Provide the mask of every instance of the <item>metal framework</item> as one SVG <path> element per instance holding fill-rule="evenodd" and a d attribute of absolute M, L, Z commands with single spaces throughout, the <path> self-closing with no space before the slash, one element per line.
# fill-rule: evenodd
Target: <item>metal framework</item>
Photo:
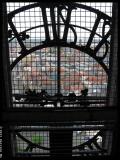
<path fill-rule="evenodd" d="M 107 81 L 109 66 L 109 52 L 111 29 L 111 17 L 98 10 L 79 3 L 56 3 L 52 4 L 38 3 L 34 3 L 27 6 L 22 7 L 8 13 L 8 23 L 10 27 L 8 34 L 10 46 L 10 57 L 13 61 L 11 62 L 12 78 L 12 92 L 15 99 L 13 102 L 14 106 L 23 107 L 27 107 L 30 103 L 29 107 L 58 107 L 68 107 L 75 106 L 79 107 L 83 106 L 104 106 L 106 103 Z M 77 17 L 84 15 L 89 13 L 92 17 L 88 16 L 90 28 L 86 26 L 86 21 L 82 23 L 83 18 L 77 21 Z M 40 25 L 35 25 L 31 24 L 33 19 L 30 13 L 39 14 L 36 19 Z M 30 23 L 32 27 L 28 27 L 27 21 L 25 18 L 32 19 Z M 24 28 L 17 23 L 21 24 L 25 23 Z M 23 13 L 25 16 L 24 21 L 22 17 Z M 18 46 L 15 51 L 14 45 Z M 77 25 L 79 21 L 82 25 Z M 87 35 L 83 37 L 83 33 Z M 38 105 L 31 105 L 36 104 Z"/>
<path fill-rule="evenodd" d="M 64 155 L 68 157 L 76 156 L 111 155 L 111 145 L 114 129 L 114 121 L 107 122 L 107 120 L 111 120 L 111 113 L 115 120 L 116 114 L 111 108 L 105 112 L 107 96 L 107 82 L 109 70 L 110 42 L 112 19 L 110 16 L 96 9 L 80 3 L 41 3 L 37 2 L 19 8 L 10 12 L 9 3 L 7 4 L 8 14 L 8 27 L 9 49 L 11 76 L 12 88 L 11 93 L 13 99 L 11 107 L 7 111 L 3 112 L 3 122 L 7 123 L 9 118 L 9 125 L 4 130 L 9 132 L 6 136 L 12 141 L 10 148 L 12 157 L 33 157 L 46 156 L 57 157 Z M 104 119 L 96 116 L 102 112 L 101 107 L 102 107 Z M 18 118 L 18 122 L 15 117 L 15 113 Z M 66 122 L 69 118 L 70 122 Z M 60 118 L 61 115 L 65 118 Z M 86 16 L 88 18 L 88 24 Z M 30 122 L 30 117 L 32 118 Z"/>
<path fill-rule="evenodd" d="M 55 156 L 60 155 L 58 156 L 63 156 L 63 154 L 66 156 L 83 156 L 104 155 L 109 155 L 110 153 L 111 147 L 110 149 L 109 143 L 105 144 L 103 141 L 105 135 L 107 132 L 107 136 L 108 142 L 109 142 L 112 137 L 112 130 L 115 130 L 114 129 L 111 121 L 111 126 L 110 124 L 106 124 L 106 128 L 102 122 L 98 124 L 95 122 L 89 123 L 83 122 L 79 123 L 67 123 L 69 124 L 63 123 L 62 125 L 58 123 L 56 126 L 54 124 L 47 124 L 47 127 L 44 122 L 42 127 L 42 124 L 39 124 L 39 126 L 18 126 L 11 128 L 11 132 L 15 134 L 13 141 L 15 141 L 14 147 L 16 151 L 15 156 L 19 157 L 27 156 L 25 157 L 42 155 L 47 156 Z M 64 139 L 64 143 L 60 140 Z M 57 139 L 60 137 L 61 135 L 61 139 L 60 139 Z"/>

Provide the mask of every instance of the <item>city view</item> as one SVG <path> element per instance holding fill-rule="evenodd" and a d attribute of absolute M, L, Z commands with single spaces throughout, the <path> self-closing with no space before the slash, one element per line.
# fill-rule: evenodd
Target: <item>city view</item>
<path fill-rule="evenodd" d="M 60 47 L 60 77 L 61 93 L 65 96 L 70 93 L 74 93 L 78 96 L 81 95 L 81 90 L 88 87 L 88 96 L 96 96 L 105 97 L 107 89 L 107 76 L 105 72 L 101 66 L 91 57 L 87 54 L 81 51 L 66 47 Z M 58 82 L 57 77 L 58 79 L 58 51 L 57 47 L 47 47 L 36 51 L 26 56 L 21 60 L 15 66 L 12 70 L 11 78 L 12 82 L 12 94 L 25 94 L 27 90 L 34 90 L 40 93 L 43 88 L 50 95 L 54 96 L 58 90 L 57 86 Z M 33 143 L 41 145 L 43 147 L 50 147 L 50 131 L 31 131 L 27 132 L 22 130 L 21 135 Z M 78 145 L 82 145 L 91 139 L 97 134 L 98 134 L 100 130 L 83 130 L 79 129 L 72 132 L 72 148 Z M 28 144 L 24 141 L 18 136 L 16 136 L 16 153 L 25 153 L 27 152 L 31 154 L 50 154 L 50 150 L 44 150 L 39 148 L 35 148 L 31 149 Z M 10 65 L 14 62 L 16 58 L 20 56 L 21 49 L 17 42 L 18 41 L 12 41 L 9 45 Z M 36 45 L 39 45 L 36 40 L 33 40 L 26 42 L 26 46 L 28 50 L 29 49 Z M 102 136 L 99 136 L 97 140 L 98 145 L 101 147 L 103 142 Z M 20 101 L 13 98 L 13 102 L 19 102 L 21 103 L 12 106 L 19 107 L 23 107 L 23 105 Z M 88 152 L 92 150 L 88 147 L 90 146 L 85 145 L 84 152 Z M 74 149 L 72 152 L 73 155 L 78 153 L 79 156 L 79 149 Z M 37 104 L 24 104 L 25 107 L 30 106 L 28 107 L 37 106 Z M 101 48 L 99 52 L 103 55 L 104 48 Z M 42 126 L 31 126 L 31 129 L 35 128 L 39 128 Z M 93 145 L 94 151 L 97 152 L 97 148 Z M 73 129 L 76 128 L 76 125 L 72 125 Z M 107 58 L 105 62 L 108 66 L 108 62 Z M 80 125 L 79 128 L 84 127 L 84 125 Z M 90 125 L 87 127 L 96 127 L 91 125 Z M 26 126 L 21 126 L 21 128 L 26 128 Z M 53 105 L 44 105 L 48 107 Z M 48 128 L 50 126 L 45 126 Z M 20 129 L 20 127 L 17 128 Z"/>
<path fill-rule="evenodd" d="M 61 15 L 57 17 L 57 11 L 55 7 L 53 12 L 47 5 L 46 9 L 38 7 L 29 8 L 17 13 L 10 19 L 11 23 L 8 24 L 8 30 L 11 30 L 11 34 L 8 40 L 9 42 L 9 58 L 11 67 L 21 54 L 25 54 L 24 46 L 29 51 L 30 49 L 39 45 L 47 46 L 48 39 L 51 44 L 56 44 L 56 46 L 48 47 L 37 50 L 20 59 L 12 69 L 11 72 L 12 97 L 13 103 L 13 107 L 24 108 L 28 108 L 33 107 L 33 115 L 35 106 L 39 108 L 41 113 L 42 108 L 50 108 L 52 112 L 52 107 L 59 110 L 58 106 L 63 111 L 63 107 L 69 109 L 76 107 L 81 110 L 82 107 L 90 106 L 90 108 L 94 107 L 105 106 L 107 90 L 108 75 L 101 65 L 93 58 L 89 55 L 89 51 L 93 49 L 93 54 L 96 47 L 97 48 L 104 38 L 105 39 L 102 45 L 95 54 L 100 58 L 105 55 L 106 55 L 102 62 L 109 68 L 109 56 L 110 51 L 109 48 L 110 36 L 105 36 L 109 33 L 110 27 L 110 23 L 104 18 L 98 16 L 98 10 L 103 12 L 108 15 L 111 16 L 112 3 L 86 3 L 76 2 L 76 3 L 90 6 L 97 9 L 95 13 L 83 8 L 74 8 L 69 14 L 69 7 L 61 8 Z M 104 130 L 102 130 L 105 126 L 102 122 L 98 123 L 91 122 L 85 123 L 83 114 L 83 119 L 81 122 L 73 120 L 65 124 L 60 122 L 51 123 L 46 123 L 49 119 L 45 119 L 46 122 L 40 121 L 22 124 L 13 126 L 12 131 L 13 141 L 13 150 L 17 156 L 27 154 L 30 156 L 47 155 L 51 154 L 51 145 L 54 138 L 52 139 L 50 134 L 54 131 L 59 131 L 59 133 L 62 129 L 65 135 L 65 131 L 71 132 L 72 148 L 72 155 L 82 155 L 82 153 L 88 154 L 93 152 L 99 154 L 107 153 L 106 151 L 109 144 L 104 144 L 106 134 Z M 39 97 L 35 95 L 40 101 L 31 101 L 25 97 L 33 96 L 29 95 L 27 91 L 32 91 L 32 93 L 42 93 L 42 91 L 46 91 L 50 98 L 61 95 L 68 98 L 71 93 L 81 98 L 80 100 L 68 101 L 62 105 L 62 100 L 58 98 L 54 104 L 49 100 L 45 100 L 43 96 Z M 13 3 L 7 3 L 7 14 L 19 8 L 32 3 Z M 74 45 L 80 47 L 78 46 L 88 47 L 86 53 L 82 51 L 70 47 L 74 47 Z M 62 40 L 66 44 L 72 45 L 69 47 L 57 46 L 59 40 Z M 87 97 L 82 95 L 82 90 L 88 89 Z M 80 104 L 83 97 L 84 101 L 85 103 Z M 68 28 L 68 34 L 65 33 Z M 107 133 L 110 138 L 111 134 Z M 89 105 L 85 104 L 89 101 Z M 15 29 L 18 34 L 15 33 Z M 19 43 L 23 43 L 23 46 Z M 20 99 L 18 95 L 22 97 Z"/>
<path fill-rule="evenodd" d="M 73 92 L 77 95 L 80 95 L 82 90 L 85 88 L 88 88 L 88 95 L 91 96 L 104 96 L 106 95 L 107 83 L 107 76 L 105 72 L 101 66 L 91 57 L 85 53 L 82 52 L 71 48 L 65 47 L 61 47 L 60 50 L 60 77 L 61 93 L 64 95 L 68 95 L 68 93 Z M 40 93 L 41 89 L 45 89 L 50 95 L 55 95 L 57 92 L 57 80 L 58 72 L 57 51 L 57 47 L 51 47 L 49 48 L 44 48 L 40 50 L 38 50 L 31 54 L 25 57 L 13 68 L 12 73 L 12 87 L 13 93 L 17 93 L 24 94 L 26 89 L 36 90 Z M 12 43 L 12 47 L 10 49 L 10 60 L 11 64 L 19 55 L 20 49 L 20 47 L 13 48 L 16 43 Z M 27 43 L 28 46 L 29 44 L 32 48 L 32 42 L 31 44 Z M 102 51 L 102 47 L 101 50 L 101 54 L 103 54 Z"/>
<path fill-rule="evenodd" d="M 105 72 L 101 66 L 91 57 L 85 53 L 81 52 L 81 51 L 66 47 L 60 47 L 60 77 L 61 93 L 66 96 L 71 92 L 76 94 L 77 96 L 81 95 L 81 90 L 88 87 L 88 96 L 102 96 L 100 97 L 106 96 L 107 84 L 107 76 Z M 47 47 L 49 48 L 44 48 L 24 57 L 23 59 L 19 61 L 12 71 L 12 94 L 25 94 L 25 91 L 29 89 L 31 90 L 35 90 L 39 92 L 43 89 L 45 89 L 49 95 L 54 96 L 57 92 L 57 86 L 58 66 L 57 47 Z M 30 132 L 22 131 L 21 135 L 33 143 L 40 143 L 38 144 L 44 147 L 50 147 L 50 140 L 49 131 L 42 131 L 38 132 L 34 131 Z M 81 131 L 80 129 L 76 131 L 73 131 L 72 146 L 80 145 L 93 138 L 100 130 Z M 28 144 L 20 138 L 21 137 L 16 136 L 16 140 L 17 148 L 16 153 L 23 153 L 25 152 L 39 154 L 47 154 L 51 153 L 49 151 L 37 148 L 30 149 Z M 10 53 L 10 64 L 18 57 L 21 50 L 17 43 L 13 42 L 9 45 Z M 28 49 L 35 45 L 36 41 L 34 39 L 33 43 L 25 43 Z M 102 146 L 102 138 L 103 137 L 99 136 L 97 142 L 99 146 Z M 85 146 L 85 152 L 89 152 L 90 150 L 89 146 Z M 73 154 L 77 152 L 79 153 L 79 148 L 72 151 Z M 17 107 L 24 106 L 21 104 L 16 104 Z M 101 55 L 103 51 L 103 48 L 101 48 Z M 13 99 L 13 103 L 18 100 Z M 96 147 L 93 151 L 97 151 Z M 106 61 L 107 66 L 109 61 Z M 36 126 L 31 126 L 32 129 Z M 30 103 L 28 107 L 32 106 Z M 90 124 L 89 127 L 93 127 Z M 73 128 L 76 127 L 74 124 Z"/>

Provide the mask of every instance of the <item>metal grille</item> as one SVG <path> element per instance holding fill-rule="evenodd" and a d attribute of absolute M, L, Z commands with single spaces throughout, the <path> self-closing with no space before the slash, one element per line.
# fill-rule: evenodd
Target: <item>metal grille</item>
<path fill-rule="evenodd" d="M 28 131 L 26 132 L 27 131 L 20 132 L 22 136 L 23 136 L 27 139 L 33 143 L 37 144 L 38 145 L 43 146 L 41 147 L 37 146 L 39 147 L 37 147 L 33 145 L 33 146 L 29 144 L 22 140 L 21 139 L 19 135 L 19 133 L 16 138 L 17 144 L 17 153 L 19 154 L 20 152 L 24 154 L 25 151 L 27 153 L 25 154 L 30 153 L 31 155 L 31 153 L 35 154 L 33 153 L 37 154 L 38 153 L 42 155 L 46 155 L 49 154 L 49 149 L 46 148 L 50 148 L 49 141 L 49 132 L 47 131 L 34 131 L 35 130 L 33 129 L 33 131 Z M 37 126 L 36 127 L 32 126 L 30 126 L 31 129 L 34 128 L 38 129 L 39 130 L 39 128 L 42 128 Z M 43 128 L 44 130 L 44 127 Z"/>
<path fill-rule="evenodd" d="M 92 107 L 105 106 L 106 102 L 107 86 L 109 66 L 110 42 L 111 31 L 112 3 L 74 3 L 73 6 L 69 4 L 54 4 L 54 15 L 50 4 L 45 5 L 38 3 L 23 3 L 7 3 L 8 21 L 8 30 L 9 50 L 12 87 L 13 107 L 56 107 L 85 107 L 90 106 Z M 10 132 L 13 155 L 16 157 L 36 157 L 41 155 L 48 156 L 66 155 L 75 156 L 111 155 L 112 138 L 114 130 L 112 123 L 102 122 L 90 122 L 54 123 L 37 123 L 33 122 L 29 125 L 21 122 L 21 126 L 12 126 L 10 123 Z M 23 6 L 26 8 L 21 8 L 18 13 L 14 10 Z M 103 11 L 104 13 L 97 11 L 99 10 Z M 86 7 L 91 5 L 92 8 Z M 93 8 L 99 9 L 95 11 Z M 72 10 L 68 7 L 73 7 Z M 103 39 L 104 43 L 101 45 Z M 66 26 L 70 26 L 67 29 Z"/>
<path fill-rule="evenodd" d="M 32 48 L 45 42 L 47 34 L 48 33 L 50 37 L 50 40 L 54 40 L 53 30 L 51 25 L 56 25 L 57 33 L 60 38 L 65 40 L 70 43 L 73 48 L 72 43 L 76 43 L 77 46 L 85 46 L 93 50 L 97 50 L 96 55 L 98 57 L 104 56 L 106 54 L 102 61 L 102 65 L 99 60 L 97 61 L 90 55 L 81 50 L 79 50 L 69 47 L 55 46 L 42 48 L 34 51 L 22 58 L 16 64 L 15 60 L 20 58 L 19 57 L 21 53 L 22 55 L 23 49 L 18 41 L 17 37 L 12 34 L 11 30 L 9 30 L 9 50 L 12 73 L 11 80 L 12 78 L 12 86 L 13 100 L 14 106 L 19 107 L 27 107 L 28 105 L 23 105 L 21 101 L 25 100 L 23 95 L 25 95 L 27 91 L 33 91 L 37 93 L 45 90 L 50 96 L 54 96 L 57 94 L 61 94 L 64 96 L 68 96 L 71 92 L 77 96 L 82 96 L 82 90 L 88 89 L 88 96 L 96 97 L 100 100 L 101 99 L 105 100 L 106 95 L 107 91 L 107 86 L 109 63 L 109 57 L 110 49 L 109 51 L 110 35 L 107 39 L 107 42 L 102 45 L 100 49 L 97 49 L 98 45 L 102 38 L 108 34 L 110 27 L 110 23 L 106 22 L 101 18 L 98 22 L 96 11 L 88 10 L 86 8 L 78 6 L 82 4 L 90 6 L 103 12 L 107 15 L 112 16 L 112 3 L 76 3 L 77 10 L 73 7 L 71 13 L 69 22 L 70 26 L 68 30 L 67 38 L 66 40 L 65 34 L 65 28 L 64 23 L 67 23 L 65 19 L 67 16 L 67 4 L 60 12 L 58 8 L 54 8 L 55 24 L 52 24 L 53 22 L 51 18 L 51 11 L 49 7 L 46 8 L 48 31 L 47 32 L 45 32 L 45 28 L 44 20 L 46 17 L 43 16 L 43 8 L 37 6 L 17 13 L 13 18 L 14 27 L 15 26 L 20 38 L 24 44 L 27 50 L 26 51 Z M 7 12 L 9 13 L 14 10 L 29 4 L 33 5 L 36 3 L 7 3 Z M 91 39 L 92 29 L 93 31 L 97 22 L 98 24 L 95 32 L 95 34 Z M 101 100 L 99 106 L 105 105 L 105 101 L 101 102 Z M 19 94 L 21 98 L 16 98 L 15 94 Z M 37 106 L 34 101 L 34 105 L 29 105 L 29 107 Z M 46 106 L 52 107 L 55 105 L 50 104 Z M 10 23 L 7 28 L 10 29 Z M 86 51 L 89 53 L 89 50 Z"/>
<path fill-rule="evenodd" d="M 15 135 L 14 138 L 13 143 L 15 154 L 15 156 L 28 156 L 26 157 L 33 156 L 31 157 L 43 155 L 46 156 L 53 156 L 61 153 L 66 155 L 70 154 L 73 156 L 79 156 L 106 155 L 110 155 L 111 151 L 111 145 L 113 128 L 112 124 L 113 123 L 104 125 L 103 122 L 76 122 L 78 123 L 70 124 L 57 124 L 56 122 L 56 125 L 51 123 L 37 126 L 17 126 L 11 127 L 11 135 Z M 58 138 L 58 134 L 62 134 L 64 136 L 60 137 L 60 141 L 58 140 L 57 141 L 55 145 L 55 148 L 51 148 L 53 147 L 52 143 L 54 142 L 53 135 L 55 139 L 56 134 Z M 71 146 L 70 146 L 69 141 L 71 141 L 69 138 L 71 137 L 72 139 Z M 64 137 L 66 133 L 67 137 Z M 71 150 L 70 152 L 69 147 Z"/>

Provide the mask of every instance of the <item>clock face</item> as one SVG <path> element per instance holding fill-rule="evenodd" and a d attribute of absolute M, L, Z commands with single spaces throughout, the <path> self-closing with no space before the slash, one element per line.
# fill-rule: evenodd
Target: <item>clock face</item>
<path fill-rule="evenodd" d="M 54 96 L 60 92 L 63 96 L 67 96 L 71 93 L 73 93 L 77 96 L 81 96 L 81 91 L 87 88 L 89 92 L 85 95 L 92 96 L 105 97 L 107 89 L 107 77 L 109 66 L 109 52 L 111 21 L 111 17 L 105 14 L 100 11 L 82 4 L 76 3 L 58 3 L 43 5 L 43 3 L 33 3 L 29 5 L 24 7 L 24 6 L 13 11 L 8 13 L 8 20 L 9 28 L 8 33 L 9 39 L 10 59 L 12 75 L 12 90 L 13 94 L 24 94 L 28 90 L 39 92 L 45 90 L 50 96 Z M 19 17 L 23 17 L 23 13 L 25 18 L 21 20 Z M 86 21 L 85 16 L 88 16 L 87 20 Z M 80 19 L 76 19 L 77 16 Z M 35 17 L 34 19 L 31 17 Z"/>
<path fill-rule="evenodd" d="M 107 85 L 109 65 L 111 26 L 111 17 L 104 13 L 98 10 L 79 3 L 49 3 L 45 4 L 36 2 L 26 6 L 21 7 L 13 11 L 8 13 L 8 23 L 9 27 L 8 32 L 11 75 L 12 86 L 13 104 L 14 107 L 24 107 L 28 108 L 32 107 L 45 108 L 60 108 L 64 107 L 68 108 L 83 107 L 88 107 L 105 106 L 105 99 L 107 92 Z M 73 132 L 71 132 L 72 148 L 73 153 L 77 151 L 81 153 L 89 151 L 95 151 L 106 152 L 102 147 L 102 139 L 103 133 L 100 128 L 92 130 L 95 126 L 88 125 L 90 127 L 80 125 L 75 131 L 73 126 Z M 22 145 L 23 147 L 22 153 L 26 151 L 40 153 L 41 148 L 42 149 L 49 152 L 50 143 L 49 130 L 44 132 L 36 131 L 34 126 L 31 126 L 30 130 L 23 129 L 20 133 L 16 131 L 17 143 L 20 153 Z M 87 96 L 92 98 L 90 100 L 86 99 Z M 34 127 L 32 131 L 31 130 Z"/>
<path fill-rule="evenodd" d="M 110 45 L 111 27 L 111 17 L 104 13 L 98 10 L 79 3 L 54 3 L 52 4 L 48 3 L 45 5 L 42 3 L 32 3 L 28 5 L 20 7 L 15 10 L 8 13 L 8 28 L 9 48 L 10 62 L 12 86 L 12 90 L 14 106 L 19 107 L 29 107 L 49 107 L 53 108 L 56 106 L 74 107 L 83 106 L 105 106 L 105 98 L 107 94 L 107 86 L 109 66 Z M 81 99 L 87 96 L 95 97 L 95 99 L 91 99 L 92 102 L 86 101 L 86 105 Z M 96 99 L 96 96 L 100 100 L 100 104 Z M 34 97 L 31 100 L 30 96 Z M 48 99 L 48 96 L 53 97 Z M 40 95 L 42 98 L 38 99 Z"/>

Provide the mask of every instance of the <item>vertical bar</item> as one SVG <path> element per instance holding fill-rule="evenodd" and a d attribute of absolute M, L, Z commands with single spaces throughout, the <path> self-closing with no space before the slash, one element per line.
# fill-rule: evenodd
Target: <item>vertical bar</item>
<path fill-rule="evenodd" d="M 41 9 L 42 11 L 43 20 L 44 24 L 45 32 L 46 41 L 50 41 L 50 37 L 49 32 L 48 24 L 46 12 L 46 9 L 43 5 Z"/>
<path fill-rule="evenodd" d="M 7 125 L 3 125 L 3 129 L 2 133 L 3 131 L 2 142 L 2 149 L 3 157 L 2 155 L 3 160 L 6 159 L 4 160 L 8 160 L 12 158 L 12 154 L 11 139 L 10 135 L 9 126 Z"/>
<path fill-rule="evenodd" d="M 11 85 L 10 65 L 9 58 L 9 50 L 8 41 L 8 37 L 7 33 L 8 31 L 7 26 L 8 28 L 7 19 L 7 9 L 6 2 L 4 3 L 3 1 L 2 6 L 2 52 L 1 57 L 2 55 L 1 61 L 2 59 L 2 63 L 3 81 L 3 97 L 2 102 L 3 100 L 2 108 L 3 110 L 7 110 L 10 106 L 11 108 L 12 103 L 11 90 L 12 92 Z M 2 154 L 3 152 L 2 158 L 6 160 L 11 158 L 12 156 L 11 142 L 9 129 L 9 125 L 4 125 L 3 123 L 2 134 Z M 6 112 L 5 114 L 7 114 Z"/>
<path fill-rule="evenodd" d="M 112 10 L 112 26 L 111 30 L 112 30 L 110 46 L 110 50 L 109 67 L 108 79 L 107 94 L 107 106 L 112 106 L 117 104 L 117 89 L 116 91 L 117 85 L 117 61 L 118 43 L 118 27 L 117 29 L 118 23 L 118 11 L 117 4 L 113 3 Z M 120 132 L 118 130 L 118 124 L 116 121 L 114 128 L 114 130 L 110 131 L 106 131 L 104 135 L 103 136 L 103 148 L 108 147 L 108 141 L 111 146 L 111 150 L 108 150 L 108 152 L 112 152 L 110 154 L 115 157 L 118 153 L 118 148 L 115 146 L 117 146 L 118 136 Z M 111 137 L 108 135 L 112 134 L 112 136 Z M 117 120 L 117 117 L 116 118 Z"/>
<path fill-rule="evenodd" d="M 118 61 L 117 63 L 118 46 L 118 26 L 117 28 L 118 24 L 118 14 L 117 3 L 114 3 L 113 6 L 112 11 L 113 9 L 112 13 L 113 11 L 112 18 L 112 33 L 111 37 L 110 50 L 109 68 L 108 84 L 107 93 L 108 100 L 107 105 L 110 106 L 117 105 L 117 71 L 118 73 L 117 65 Z"/>
<path fill-rule="evenodd" d="M 50 143 L 51 153 L 51 157 L 58 157 L 56 158 L 61 157 L 72 157 L 72 131 L 50 131 L 50 138 L 51 142 Z"/>
<path fill-rule="evenodd" d="M 14 131 L 15 127 L 12 127 L 12 131 L 11 135 L 10 139 L 11 137 L 11 143 L 12 141 L 11 146 L 12 151 L 11 151 L 13 156 L 15 157 L 17 152 L 17 142 L 16 135 Z"/>
<path fill-rule="evenodd" d="M 55 19 L 54 6 L 52 7 L 50 7 L 50 12 L 52 24 L 53 36 L 55 40 L 57 39 L 57 35 L 56 26 Z"/>
<path fill-rule="evenodd" d="M 58 90 L 58 94 L 59 94 L 61 90 L 60 81 L 60 47 L 58 44 L 57 49 L 57 65 L 58 63 L 57 70 L 57 82 L 58 84 L 57 83 Z M 59 7 L 58 5 L 57 12 L 57 21 L 58 27 L 57 25 L 58 35 L 58 39 L 60 39 L 60 19 L 59 15 L 60 9 L 59 11 Z"/>
<path fill-rule="evenodd" d="M 112 14 L 112 31 L 111 42 L 110 65 L 109 63 L 110 67 L 109 70 L 110 70 L 108 82 L 109 86 L 108 84 L 108 106 L 114 106 L 114 105 L 116 106 L 118 102 L 117 91 L 118 84 L 117 79 L 118 70 L 117 66 L 118 62 L 117 60 L 118 48 L 118 3 L 113 3 Z M 119 140 L 120 131 L 118 126 L 119 126 L 117 117 L 116 116 L 116 121 L 115 128 L 113 132 L 112 144 L 111 155 L 114 157 L 118 155 L 119 155 L 119 150 L 117 146 L 119 146 L 120 145 Z"/>
<path fill-rule="evenodd" d="M 7 12 L 6 3 L 2 3 L 2 34 L 3 32 L 2 37 L 2 60 L 3 76 L 3 87 L 2 85 L 4 94 L 3 100 L 4 102 L 3 110 L 8 108 L 12 106 L 12 95 L 11 91 L 12 93 L 11 80 L 11 73 L 10 68 L 9 53 L 8 38 L 7 32 L 8 32 L 7 14 Z"/>
<path fill-rule="evenodd" d="M 65 25 L 65 27 L 63 35 L 63 40 L 66 41 L 67 41 L 67 37 L 68 33 L 69 25 L 71 17 L 72 8 L 70 7 L 69 6 L 67 13 L 67 19 Z"/>

